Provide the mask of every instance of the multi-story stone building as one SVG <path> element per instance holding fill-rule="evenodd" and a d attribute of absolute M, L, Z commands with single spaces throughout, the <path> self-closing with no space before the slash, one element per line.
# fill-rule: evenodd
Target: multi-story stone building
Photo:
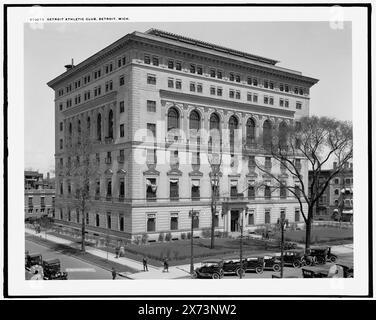
<path fill-rule="evenodd" d="M 86 214 L 87 229 L 96 233 L 110 233 L 116 236 L 129 237 L 148 233 L 150 239 L 162 232 L 175 234 L 191 230 L 190 212 L 199 213 L 193 223 L 195 230 L 211 227 L 211 206 L 213 181 L 218 181 L 215 225 L 217 229 L 232 232 L 238 231 L 240 222 L 248 229 L 275 223 L 282 213 L 292 221 L 301 221 L 298 202 L 291 195 L 274 190 L 271 182 L 255 167 L 255 161 L 260 161 L 273 170 L 279 170 L 263 147 L 284 124 L 295 121 L 309 113 L 310 89 L 318 80 L 303 75 L 299 72 L 277 66 L 278 61 L 157 30 L 152 29 L 144 33 L 134 31 L 75 66 L 70 64 L 65 72 L 48 83 L 55 92 L 55 136 L 57 173 L 56 182 L 58 200 L 63 204 L 55 217 L 62 223 L 74 224 L 80 220 L 71 212 L 66 194 L 72 192 L 68 178 L 61 169 L 67 165 L 67 149 L 73 136 L 87 128 L 91 138 L 97 141 L 94 152 L 100 168 L 90 191 L 93 204 Z M 302 177 L 307 181 L 308 173 L 305 160 L 300 157 Z M 212 164 L 220 160 L 220 173 L 212 175 Z M 255 185 L 263 180 L 265 187 L 256 190 Z M 286 182 L 294 184 L 293 178 L 286 174 Z"/>
<path fill-rule="evenodd" d="M 30 219 L 39 218 L 42 216 L 51 216 L 54 214 L 55 202 L 55 191 L 54 186 L 51 185 L 51 180 L 48 172 L 46 179 L 43 179 L 43 174 L 36 171 L 24 171 L 25 183 L 24 181 L 25 189 L 25 219 Z"/>
<path fill-rule="evenodd" d="M 341 173 L 334 176 L 330 181 L 328 187 L 320 198 L 318 203 L 314 209 L 314 220 L 332 220 L 353 221 L 353 164 L 349 162 L 345 164 L 345 168 Z M 337 165 L 335 161 L 333 164 L 333 169 L 322 170 L 319 178 L 323 181 L 328 179 Z M 312 178 L 312 172 L 309 170 L 309 182 Z"/>

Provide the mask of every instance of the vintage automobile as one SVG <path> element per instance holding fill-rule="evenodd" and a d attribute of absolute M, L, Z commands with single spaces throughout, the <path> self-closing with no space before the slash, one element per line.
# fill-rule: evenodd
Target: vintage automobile
<path fill-rule="evenodd" d="M 42 265 L 42 256 L 40 253 L 36 253 L 32 254 L 26 253 L 25 256 L 25 268 L 29 270 L 30 270 L 31 267 L 35 265 Z"/>
<path fill-rule="evenodd" d="M 264 261 L 264 269 L 270 270 L 270 269 L 276 272 L 280 271 L 281 267 L 281 261 L 278 257 L 272 256 L 265 256 L 263 257 Z"/>
<path fill-rule="evenodd" d="M 67 272 L 62 272 L 61 269 L 60 259 L 49 259 L 49 260 L 45 260 L 42 262 L 44 278 L 46 280 L 67 280 L 68 276 Z"/>
<path fill-rule="evenodd" d="M 306 265 L 305 255 L 303 251 L 301 250 L 289 250 L 284 252 L 283 259 L 284 265 L 291 265 L 295 268 L 299 268 L 305 265 Z M 280 257 L 280 253 L 275 256 Z"/>
<path fill-rule="evenodd" d="M 311 248 L 310 248 L 307 254 L 309 255 L 307 256 L 315 257 L 316 260 L 318 264 L 325 264 L 326 262 L 330 262 L 334 263 L 336 262 L 338 257 L 335 255 L 331 253 L 331 247 L 313 247 Z"/>
<path fill-rule="evenodd" d="M 207 278 L 218 279 L 222 278 L 224 274 L 223 267 L 223 260 L 219 259 L 216 259 L 212 260 L 208 260 L 201 262 L 201 266 L 195 269 L 192 275 L 193 278 Z"/>
<path fill-rule="evenodd" d="M 242 265 L 242 269 L 239 269 L 237 273 L 238 277 L 240 274 L 240 272 L 254 271 L 258 274 L 259 274 L 263 273 L 264 267 L 264 258 L 262 257 L 247 257 L 249 258 L 245 258 L 243 263 Z"/>
<path fill-rule="evenodd" d="M 240 258 L 230 258 L 223 260 L 223 270 L 224 274 L 235 274 L 239 275 L 239 271 L 241 266 L 240 263 Z M 244 258 L 243 261 L 243 265 L 246 263 Z"/>

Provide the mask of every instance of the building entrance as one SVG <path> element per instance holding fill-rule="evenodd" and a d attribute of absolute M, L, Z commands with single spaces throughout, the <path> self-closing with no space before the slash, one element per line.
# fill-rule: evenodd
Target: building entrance
<path fill-rule="evenodd" d="M 231 232 L 239 232 L 239 210 L 231 210 Z"/>

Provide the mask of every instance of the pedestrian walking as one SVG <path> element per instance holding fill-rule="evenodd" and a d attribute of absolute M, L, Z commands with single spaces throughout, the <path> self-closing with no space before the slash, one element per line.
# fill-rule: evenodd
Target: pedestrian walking
<path fill-rule="evenodd" d="M 112 276 L 112 278 L 114 281 L 117 275 L 117 273 L 114 267 L 112 267 L 112 272 L 111 270 Z"/>
<path fill-rule="evenodd" d="M 163 272 L 168 272 L 168 261 L 166 257 L 164 260 L 164 267 Z"/>
<path fill-rule="evenodd" d="M 147 260 L 147 259 L 144 255 L 143 260 L 143 265 L 144 271 L 148 271 Z"/>
<path fill-rule="evenodd" d="M 120 250 L 120 248 L 118 245 L 115 249 L 116 256 L 114 257 L 117 258 L 119 257 Z"/>

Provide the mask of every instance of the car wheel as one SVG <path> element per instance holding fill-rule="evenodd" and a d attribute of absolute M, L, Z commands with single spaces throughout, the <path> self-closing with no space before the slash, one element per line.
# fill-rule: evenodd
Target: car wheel
<path fill-rule="evenodd" d="M 236 270 L 236 273 L 238 277 L 242 276 L 243 277 L 245 273 L 244 269 L 242 269 L 240 268 Z"/>
<path fill-rule="evenodd" d="M 212 275 L 212 279 L 219 279 L 220 277 L 221 276 L 217 273 L 215 273 Z"/>
<path fill-rule="evenodd" d="M 195 279 L 198 278 L 198 275 L 196 271 L 194 271 L 191 275 L 191 277 Z"/>
<path fill-rule="evenodd" d="M 332 256 L 331 255 L 330 260 L 333 264 L 334 263 L 336 262 L 337 258 L 338 257 Z"/>
<path fill-rule="evenodd" d="M 259 274 L 263 273 L 263 268 L 261 267 L 256 267 L 255 271 L 256 271 L 257 274 Z"/>
<path fill-rule="evenodd" d="M 294 261 L 293 263 L 293 267 L 296 268 L 297 268 L 301 267 L 301 263 L 298 261 Z M 309 265 L 308 262 L 307 260 L 307 265 Z"/>
<path fill-rule="evenodd" d="M 281 267 L 279 264 L 275 264 L 273 267 L 273 270 L 276 272 L 280 271 Z"/>
<path fill-rule="evenodd" d="M 325 264 L 326 261 L 325 258 L 321 257 L 317 257 L 317 263 L 320 264 Z"/>

